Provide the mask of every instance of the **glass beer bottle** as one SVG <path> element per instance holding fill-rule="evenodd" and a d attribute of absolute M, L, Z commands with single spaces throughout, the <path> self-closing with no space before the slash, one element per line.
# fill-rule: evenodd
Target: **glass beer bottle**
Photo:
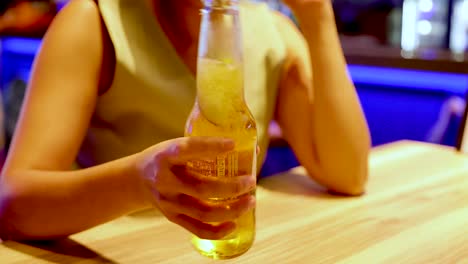
<path fill-rule="evenodd" d="M 244 79 L 242 46 L 238 6 L 238 0 L 204 0 L 204 7 L 202 11 L 197 66 L 197 98 L 195 104 L 186 124 L 185 136 L 210 136 L 230 138 L 234 140 L 236 144 L 235 150 L 227 154 L 214 157 L 204 157 L 188 162 L 187 166 L 190 171 L 209 177 L 233 177 L 249 175 L 256 178 L 256 156 L 257 136 L 256 123 L 244 99 Z M 203 255 L 216 259 L 224 259 L 236 257 L 246 252 L 251 246 L 255 237 L 255 208 L 235 220 L 236 227 L 234 231 L 220 240 L 206 240 L 193 236 L 192 242 L 197 251 Z M 226 202 L 226 198 L 213 197 L 208 201 L 214 203 Z M 255 190 L 252 191 L 243 195 L 255 195 Z M 232 197 L 227 200 L 239 199 L 241 197 Z"/>

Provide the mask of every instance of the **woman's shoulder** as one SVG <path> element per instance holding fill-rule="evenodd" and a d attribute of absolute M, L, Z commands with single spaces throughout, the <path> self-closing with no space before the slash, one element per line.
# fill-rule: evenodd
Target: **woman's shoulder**
<path fill-rule="evenodd" d="M 62 8 L 61 12 L 69 13 L 73 13 L 76 14 L 75 18 L 81 18 L 81 16 L 91 16 L 98 17 L 101 15 L 99 14 L 98 1 L 96 0 L 71 0 Z"/>
<path fill-rule="evenodd" d="M 109 81 L 107 76 L 112 76 L 106 72 L 112 73 L 112 70 L 108 71 L 115 62 L 113 46 L 108 35 L 107 30 L 102 20 L 97 1 L 93 0 L 71 0 L 59 12 L 50 26 L 46 34 L 43 42 L 43 46 L 51 47 L 50 50 L 54 50 L 59 54 L 71 54 L 65 57 L 79 56 L 86 56 L 90 62 L 97 61 L 101 66 L 100 91 L 105 90 Z"/>
<path fill-rule="evenodd" d="M 96 2 L 92 0 L 71 0 L 61 10 L 57 15 L 51 25 L 48 31 L 50 36 L 50 32 L 59 33 L 69 32 L 70 33 L 85 40 L 87 39 L 82 36 L 76 34 L 87 32 L 92 33 L 100 31 L 99 30 L 100 13 Z M 59 36 L 62 34 L 54 34 Z"/>

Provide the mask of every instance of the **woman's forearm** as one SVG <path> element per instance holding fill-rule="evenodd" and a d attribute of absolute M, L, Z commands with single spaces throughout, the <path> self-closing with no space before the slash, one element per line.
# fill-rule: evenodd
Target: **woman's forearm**
<path fill-rule="evenodd" d="M 311 106 L 312 119 L 315 137 L 314 141 L 317 157 L 324 174 L 316 177 L 334 178 L 334 181 L 346 187 L 340 188 L 357 195 L 363 191 L 367 176 L 368 155 L 370 147 L 370 138 L 367 125 L 353 84 L 348 75 L 345 61 L 335 24 L 332 7 L 330 1 L 322 1 L 325 3 L 311 3 L 309 7 L 302 8 L 297 15 L 301 24 L 301 28 L 309 46 L 313 73 L 314 100 Z"/>
<path fill-rule="evenodd" d="M 0 237 L 15 239 L 48 239 L 65 236 L 82 231 L 130 212 L 147 206 L 134 163 L 135 156 L 130 156 L 125 158 L 87 169 L 72 171 L 34 171 L 30 170 L 5 172 L 14 174 L 4 178 L 15 179 L 10 182 L 2 181 L 0 187 Z"/>

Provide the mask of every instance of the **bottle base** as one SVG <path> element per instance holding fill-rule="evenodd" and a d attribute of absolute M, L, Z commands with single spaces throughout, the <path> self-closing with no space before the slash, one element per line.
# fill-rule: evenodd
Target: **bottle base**
<path fill-rule="evenodd" d="M 192 244 L 196 250 L 200 254 L 206 257 L 217 260 L 223 260 L 235 258 L 245 253 L 249 250 L 253 243 L 253 241 L 249 243 L 239 244 L 239 240 L 235 238 L 234 239 L 220 240 L 209 240 L 201 239 L 197 237 L 192 237 Z"/>

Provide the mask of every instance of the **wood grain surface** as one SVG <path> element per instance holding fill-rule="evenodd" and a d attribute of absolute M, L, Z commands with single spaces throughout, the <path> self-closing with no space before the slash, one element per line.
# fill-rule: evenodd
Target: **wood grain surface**
<path fill-rule="evenodd" d="M 255 244 L 247 253 L 235 259 L 224 261 L 214 261 L 198 255 L 192 248 L 189 242 L 190 234 L 164 219 L 157 211 L 145 211 L 126 216 L 71 237 L 65 241 L 34 243 L 22 243 L 7 241 L 0 244 L 0 263 L 149 263 L 279 263 L 468 263 L 468 156 L 463 155 L 450 148 L 408 141 L 403 141 L 373 149 L 370 162 L 370 176 L 367 193 L 363 196 L 350 198 L 331 195 L 310 180 L 303 168 L 297 168 L 283 174 L 263 179 L 258 189 L 257 220 L 257 235 Z"/>

